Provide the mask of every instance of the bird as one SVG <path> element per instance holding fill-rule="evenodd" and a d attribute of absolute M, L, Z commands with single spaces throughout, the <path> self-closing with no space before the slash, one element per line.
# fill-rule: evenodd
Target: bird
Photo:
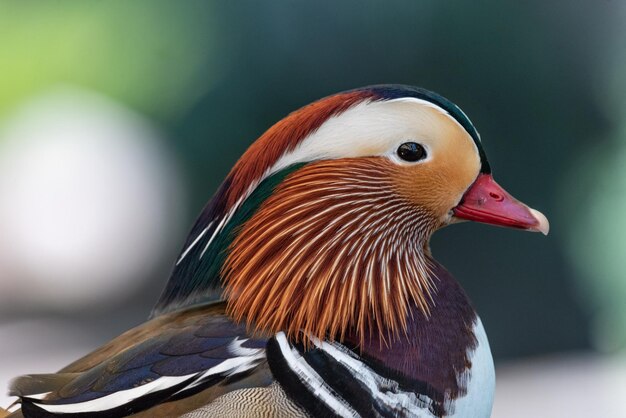
<path fill-rule="evenodd" d="M 460 222 L 470 221 L 547 234 L 550 226 L 544 215 L 517 200 L 496 183 L 477 129 L 459 107 L 439 94 L 413 86 L 390 84 L 363 87 L 327 96 L 293 112 L 264 132 L 241 156 L 198 217 L 177 257 L 169 280 L 148 321 L 128 331 L 56 373 L 19 376 L 10 383 L 10 395 L 17 397 L 11 417 L 250 417 L 490 417 L 495 389 L 495 371 L 486 331 L 469 298 L 451 273 L 435 260 L 428 242 L 437 229 Z"/>

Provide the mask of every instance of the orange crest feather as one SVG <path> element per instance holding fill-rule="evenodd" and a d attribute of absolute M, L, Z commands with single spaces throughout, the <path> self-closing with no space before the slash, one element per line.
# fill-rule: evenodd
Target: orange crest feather
<path fill-rule="evenodd" d="M 415 305 L 428 316 L 430 295 L 433 288 L 425 244 L 437 224 L 429 214 L 402 198 L 390 178 L 391 162 L 381 158 L 360 158 L 311 163 L 290 175 L 262 205 L 252 218 L 244 224 L 231 246 L 221 274 L 225 279 L 229 313 L 237 320 L 247 320 L 259 331 L 274 333 L 283 331 L 292 339 L 307 342 L 309 337 L 341 339 L 349 332 L 356 332 L 362 342 L 365 337 L 376 331 L 384 342 L 397 337 L 405 331 L 410 306 Z"/>

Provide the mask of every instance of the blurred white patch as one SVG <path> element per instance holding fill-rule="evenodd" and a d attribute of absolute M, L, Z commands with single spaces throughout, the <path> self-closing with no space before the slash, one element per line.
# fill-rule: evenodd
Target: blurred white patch
<path fill-rule="evenodd" d="M 0 303 L 3 311 L 8 307 L 26 303 L 50 305 L 66 308 L 83 306 L 107 300 L 135 288 L 158 264 L 170 245 L 168 241 L 179 227 L 182 210 L 180 189 L 173 163 L 163 149 L 160 135 L 145 119 L 115 103 L 93 93 L 66 88 L 56 90 L 29 103 L 11 119 L 6 122 L 0 136 Z"/>
<path fill-rule="evenodd" d="M 626 357 L 603 357 L 591 354 L 553 356 L 549 358 L 519 361 L 497 366 L 497 382 L 493 418 L 557 418 L 561 417 L 574 418 L 606 417 L 617 418 L 626 418 Z"/>

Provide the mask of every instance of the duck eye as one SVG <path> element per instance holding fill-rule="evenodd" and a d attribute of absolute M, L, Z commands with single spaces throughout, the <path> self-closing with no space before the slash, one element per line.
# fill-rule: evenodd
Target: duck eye
<path fill-rule="evenodd" d="M 426 151 L 423 146 L 417 143 L 413 142 L 407 142 L 400 145 L 397 150 L 397 155 L 403 160 L 410 162 L 415 162 L 420 160 L 426 157 Z"/>

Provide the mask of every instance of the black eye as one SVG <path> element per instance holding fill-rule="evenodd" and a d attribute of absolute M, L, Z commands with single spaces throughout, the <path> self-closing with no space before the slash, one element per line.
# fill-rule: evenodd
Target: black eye
<path fill-rule="evenodd" d="M 401 159 L 409 162 L 413 162 L 418 161 L 426 157 L 426 152 L 422 145 L 412 142 L 407 142 L 399 146 L 397 150 L 397 154 Z"/>

